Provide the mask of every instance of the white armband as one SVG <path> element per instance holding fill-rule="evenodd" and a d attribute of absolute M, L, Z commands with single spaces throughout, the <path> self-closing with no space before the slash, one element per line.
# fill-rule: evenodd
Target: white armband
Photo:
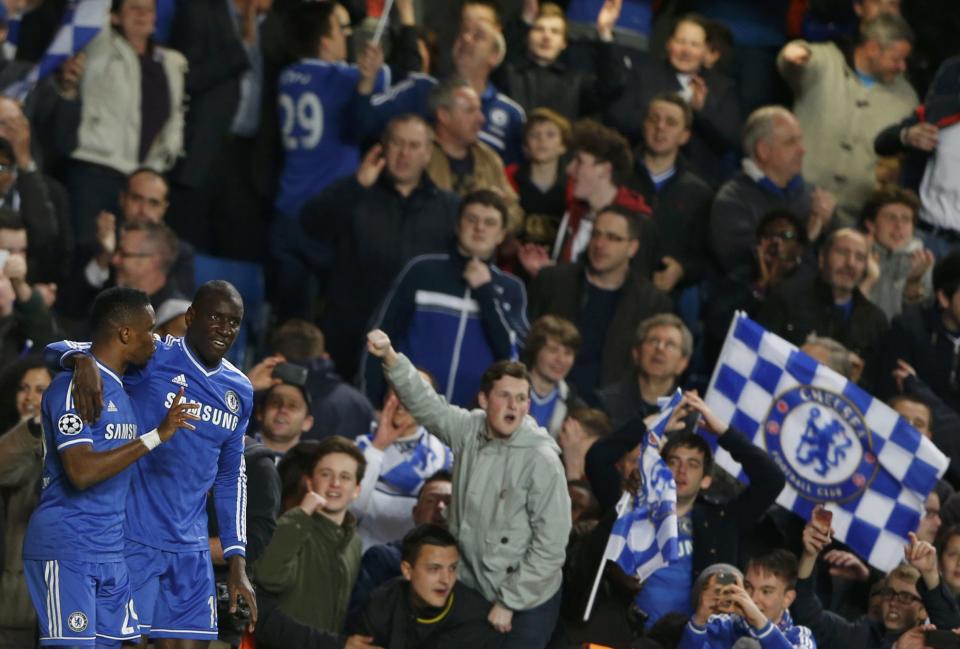
<path fill-rule="evenodd" d="M 156 429 L 154 429 L 138 438 L 147 447 L 148 451 L 151 451 L 161 444 L 161 440 Z"/>

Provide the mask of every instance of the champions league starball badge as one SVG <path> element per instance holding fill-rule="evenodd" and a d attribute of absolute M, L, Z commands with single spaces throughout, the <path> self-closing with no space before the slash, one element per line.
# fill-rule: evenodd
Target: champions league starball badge
<path fill-rule="evenodd" d="M 805 499 L 817 503 L 829 501 L 842 502 L 856 498 L 870 485 L 880 468 L 873 448 L 871 434 L 864 421 L 863 415 L 851 401 L 842 395 L 812 386 L 800 386 L 787 391 L 776 398 L 763 426 L 768 453 L 785 474 L 787 482 Z"/>

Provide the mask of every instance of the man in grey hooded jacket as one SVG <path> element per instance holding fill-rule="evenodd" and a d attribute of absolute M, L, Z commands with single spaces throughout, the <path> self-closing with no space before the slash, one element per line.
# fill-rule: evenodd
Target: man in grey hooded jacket
<path fill-rule="evenodd" d="M 497 630 L 506 634 L 502 649 L 527 648 L 541 649 L 546 646 L 559 615 L 561 575 L 571 523 L 571 511 L 563 467 L 559 458 L 560 450 L 549 434 L 528 416 L 530 380 L 524 365 L 506 360 L 495 363 L 482 376 L 478 401 L 481 409 L 470 411 L 448 404 L 423 379 L 407 358 L 394 350 L 387 335 L 379 329 L 368 334 L 368 351 L 383 361 L 385 376 L 414 418 L 451 448 L 456 458 L 453 475 L 453 497 L 448 528 L 458 539 L 462 553 L 462 580 L 493 602 L 488 619 Z"/>

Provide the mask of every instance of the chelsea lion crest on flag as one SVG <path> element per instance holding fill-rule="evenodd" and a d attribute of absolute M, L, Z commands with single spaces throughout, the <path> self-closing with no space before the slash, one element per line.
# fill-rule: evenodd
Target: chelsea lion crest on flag
<path fill-rule="evenodd" d="M 735 315 L 704 400 L 723 421 L 745 434 L 754 444 L 763 448 L 786 476 L 786 486 L 777 499 L 778 504 L 809 520 L 815 506 L 822 503 L 834 514 L 832 526 L 837 537 L 874 566 L 888 572 L 901 561 L 908 532 L 915 531 L 924 511 L 924 503 L 948 465 L 948 458 L 889 406 L 865 392 L 857 385 L 741 314 Z M 741 468 L 724 449 L 716 448 L 716 464 L 744 481 Z"/>

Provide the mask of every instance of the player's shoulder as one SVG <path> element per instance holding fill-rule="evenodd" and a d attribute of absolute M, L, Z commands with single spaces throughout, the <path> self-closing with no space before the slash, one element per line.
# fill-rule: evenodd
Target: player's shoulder
<path fill-rule="evenodd" d="M 251 383 L 247 375 L 225 358 L 222 363 L 224 378 L 233 383 L 244 393 L 243 396 L 247 396 L 252 399 L 254 391 Z"/>

